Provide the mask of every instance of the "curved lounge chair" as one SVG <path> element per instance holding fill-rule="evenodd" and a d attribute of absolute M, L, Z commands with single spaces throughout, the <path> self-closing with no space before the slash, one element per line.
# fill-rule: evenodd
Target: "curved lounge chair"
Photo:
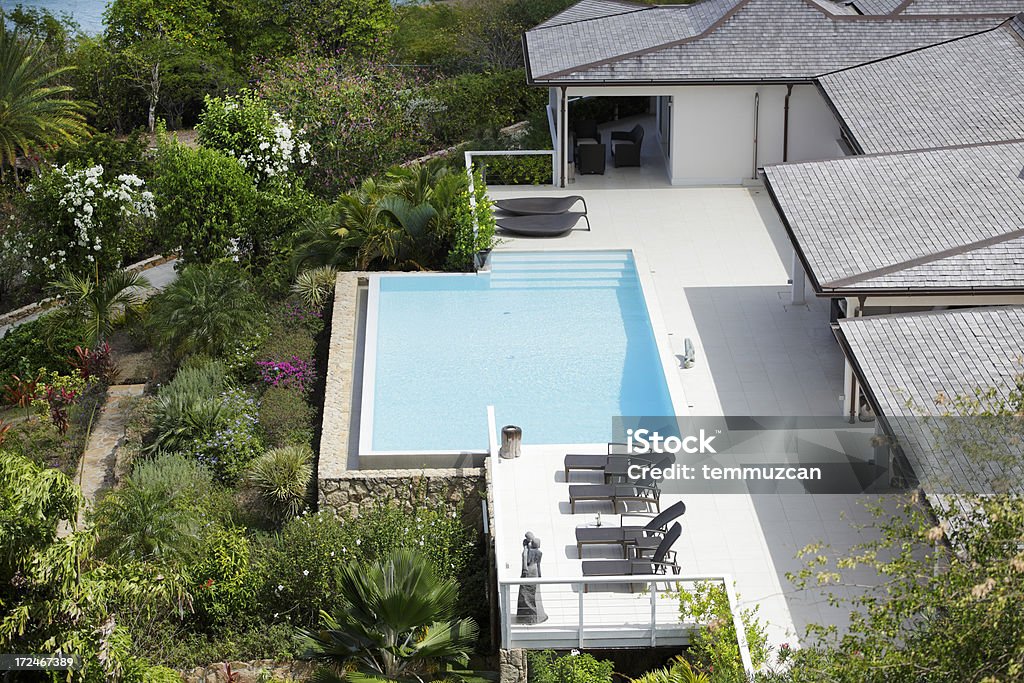
<path fill-rule="evenodd" d="M 587 213 L 586 202 L 582 196 L 566 196 L 564 197 L 535 197 L 515 198 L 498 200 L 494 203 L 496 207 L 508 213 L 518 215 L 537 215 L 560 214 L 566 213 L 578 202 L 583 202 L 583 214 Z"/>
<path fill-rule="evenodd" d="M 560 214 L 526 215 L 518 216 L 496 217 L 496 225 L 505 231 L 525 236 L 544 237 L 562 236 L 573 230 L 580 218 L 586 219 L 588 232 L 590 228 L 589 220 L 584 213 L 562 213 Z"/>

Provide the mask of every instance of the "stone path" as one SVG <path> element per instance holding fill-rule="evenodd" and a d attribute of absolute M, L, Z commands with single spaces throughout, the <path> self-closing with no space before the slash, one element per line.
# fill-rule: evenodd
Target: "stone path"
<path fill-rule="evenodd" d="M 80 462 L 76 482 L 81 488 L 86 504 L 79 512 L 78 525 L 83 525 L 86 509 L 91 509 L 99 493 L 114 484 L 114 475 L 118 449 L 124 436 L 127 418 L 122 404 L 126 399 L 142 396 L 145 384 L 132 385 L 117 385 L 109 387 L 106 401 L 93 425 L 87 446 Z"/>

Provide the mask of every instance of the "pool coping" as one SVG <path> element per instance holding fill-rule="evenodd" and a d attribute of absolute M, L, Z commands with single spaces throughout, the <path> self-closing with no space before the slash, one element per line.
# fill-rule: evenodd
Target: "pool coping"
<path fill-rule="evenodd" d="M 476 450 L 467 449 L 453 450 L 438 449 L 415 451 L 373 450 L 372 443 L 374 408 L 374 384 L 376 372 L 376 345 L 370 341 L 375 340 L 378 329 L 378 304 L 381 277 L 407 277 L 456 276 L 478 277 L 478 273 L 389 272 L 385 273 L 362 273 L 368 286 L 363 363 L 358 450 L 359 462 L 374 468 L 480 467 L 487 452 L 486 446 Z M 631 247 L 614 247 L 543 250 L 543 254 L 602 252 L 628 252 L 632 257 L 652 332 L 660 360 L 663 377 L 675 415 L 686 415 L 688 409 L 681 381 L 675 371 L 675 360 L 647 261 Z M 481 417 L 481 436 L 486 438 L 487 418 L 485 410 Z M 507 249 L 500 253 L 535 252 L 529 249 Z M 351 413 L 351 401 L 346 412 Z M 350 401 L 353 392 L 347 391 Z"/>

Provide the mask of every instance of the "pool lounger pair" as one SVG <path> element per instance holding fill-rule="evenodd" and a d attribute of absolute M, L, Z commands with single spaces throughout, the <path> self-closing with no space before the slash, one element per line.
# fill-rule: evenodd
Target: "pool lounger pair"
<path fill-rule="evenodd" d="M 646 557 L 644 551 L 634 551 L 633 557 L 621 560 L 589 560 L 582 563 L 582 577 L 628 577 L 633 576 L 666 574 L 669 568 L 674 574 L 679 575 L 680 568 L 676 554 L 671 548 L 681 535 L 681 523 L 675 522 L 660 541 L 651 557 Z M 584 592 L 588 592 L 588 585 L 584 579 Z M 633 583 L 629 583 L 631 593 L 633 591 Z"/>
<path fill-rule="evenodd" d="M 626 506 L 630 503 L 638 503 L 644 505 L 648 511 L 652 508 L 660 512 L 660 490 L 652 478 L 632 483 L 608 484 L 582 484 L 569 486 L 570 507 L 571 513 L 575 514 L 577 502 L 588 501 L 606 502 L 611 504 L 613 512 L 617 511 L 619 502 Z"/>
<path fill-rule="evenodd" d="M 629 547 L 654 549 L 658 545 L 672 523 L 686 512 L 685 502 L 679 501 L 650 519 L 645 526 L 630 525 L 590 527 L 577 527 L 576 532 L 576 540 L 578 555 L 581 559 L 583 545 L 619 545 L 627 556 Z M 631 513 L 627 516 L 639 516 L 639 513 Z M 620 519 L 625 520 L 627 513 Z"/>
<path fill-rule="evenodd" d="M 581 217 L 586 221 L 588 232 L 591 228 L 584 197 L 574 195 L 563 197 L 528 197 L 499 200 L 494 203 L 499 209 L 510 215 L 496 217 L 496 224 L 505 231 L 526 236 L 545 237 L 561 236 L 573 230 Z M 572 212 L 568 211 L 578 202 L 583 202 L 583 212 Z"/>

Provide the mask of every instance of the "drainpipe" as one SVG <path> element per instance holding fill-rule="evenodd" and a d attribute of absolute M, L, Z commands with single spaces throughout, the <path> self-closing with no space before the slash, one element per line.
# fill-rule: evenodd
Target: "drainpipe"
<path fill-rule="evenodd" d="M 851 370 L 850 377 L 850 397 L 848 421 L 851 425 L 856 423 L 859 410 L 859 384 L 856 373 Z M 863 312 L 866 302 L 866 297 L 860 296 L 858 299 L 858 304 L 854 311 L 852 317 L 856 318 L 863 317 Z M 847 360 L 848 366 L 851 362 Z"/>
<path fill-rule="evenodd" d="M 561 133 L 559 141 L 560 147 L 560 168 L 559 187 L 565 188 L 567 183 L 568 153 L 569 155 L 568 130 L 568 109 L 567 86 L 561 86 L 559 121 L 560 120 Z"/>
<path fill-rule="evenodd" d="M 783 142 L 783 156 L 782 161 L 787 163 L 788 159 L 789 126 L 790 124 L 790 101 L 793 90 L 793 84 L 788 84 L 784 102 L 784 119 Z"/>
<path fill-rule="evenodd" d="M 754 104 L 754 115 L 753 138 L 753 165 L 751 178 L 755 180 L 757 179 L 758 157 L 758 145 L 759 123 L 759 93 L 755 91 Z"/>

